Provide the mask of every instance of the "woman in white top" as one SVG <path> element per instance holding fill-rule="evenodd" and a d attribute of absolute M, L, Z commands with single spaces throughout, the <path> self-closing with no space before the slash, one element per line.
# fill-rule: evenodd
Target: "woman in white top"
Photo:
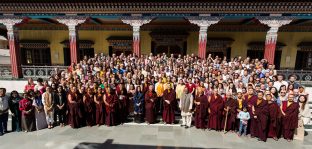
<path fill-rule="evenodd" d="M 304 140 L 304 133 L 305 135 L 304 129 L 304 125 L 308 124 L 310 122 L 311 114 L 308 103 L 307 98 L 305 95 L 300 95 L 298 101 L 300 106 L 299 111 L 299 113 L 298 128 L 296 129 L 294 139 L 299 140 Z"/>

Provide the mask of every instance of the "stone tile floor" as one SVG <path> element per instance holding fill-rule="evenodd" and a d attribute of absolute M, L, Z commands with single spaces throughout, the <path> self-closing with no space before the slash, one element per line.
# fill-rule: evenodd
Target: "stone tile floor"
<path fill-rule="evenodd" d="M 100 148 L 115 149 L 146 149 L 155 148 L 160 149 L 167 148 L 172 149 L 203 148 L 252 148 L 289 149 L 312 149 L 312 135 L 307 135 L 304 141 L 296 141 L 288 142 L 282 138 L 277 142 L 271 139 L 266 142 L 259 142 L 255 139 L 244 137 L 239 137 L 233 133 L 227 133 L 212 131 L 204 131 L 193 128 L 187 129 L 182 128 L 177 125 L 172 126 L 168 125 L 138 125 L 129 123 L 121 126 L 109 127 L 104 126 L 98 127 L 95 126 L 90 128 L 86 127 L 78 129 L 73 129 L 67 126 L 63 128 L 57 127 L 51 130 L 47 129 L 34 132 L 25 133 L 23 132 L 18 133 L 14 132 L 6 134 L 0 137 L 0 149 L 41 149 L 45 148 L 58 149 L 96 149 Z"/>

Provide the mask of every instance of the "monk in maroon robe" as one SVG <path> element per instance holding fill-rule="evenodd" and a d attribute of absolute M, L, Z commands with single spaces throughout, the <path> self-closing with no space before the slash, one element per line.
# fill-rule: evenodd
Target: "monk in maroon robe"
<path fill-rule="evenodd" d="M 226 96 L 226 99 L 224 105 L 224 114 L 222 122 L 222 129 L 224 129 L 225 125 L 224 127 L 225 123 L 226 123 L 226 131 L 234 131 L 236 127 L 235 126 L 236 119 L 237 115 L 238 102 L 233 98 L 231 93 L 229 91 Z M 227 115 L 227 121 L 226 118 L 226 113 Z M 226 122 L 225 121 L 226 119 Z"/>
<path fill-rule="evenodd" d="M 171 88 L 170 84 L 167 84 L 167 89 L 164 91 L 163 96 L 163 115 L 162 117 L 165 124 L 170 124 L 174 123 L 175 119 L 175 113 L 174 113 L 176 105 L 175 104 L 176 98 L 176 94 L 174 90 L 172 89 Z"/>
<path fill-rule="evenodd" d="M 199 97 L 196 98 L 194 102 L 195 104 L 195 127 L 199 129 L 205 129 L 207 124 L 206 123 L 206 119 L 208 115 L 208 97 L 202 93 L 204 92 L 202 91 L 199 92 Z"/>
<path fill-rule="evenodd" d="M 95 123 L 99 126 L 103 124 L 104 122 L 104 112 L 103 103 L 102 88 L 98 88 L 97 93 L 98 94 L 94 96 L 94 100 L 96 107 L 95 105 L 96 109 L 95 114 L 96 119 Z"/>
<path fill-rule="evenodd" d="M 90 127 L 93 125 L 94 121 L 94 105 L 93 98 L 94 98 L 90 87 L 89 89 L 88 87 L 87 92 L 83 97 L 83 101 L 84 111 L 86 123 L 87 126 Z"/>
<path fill-rule="evenodd" d="M 68 100 L 68 107 L 69 111 L 68 116 L 68 121 L 69 125 L 73 128 L 77 128 L 81 126 L 80 121 L 80 120 L 82 117 L 82 115 L 80 109 L 79 101 L 77 96 L 77 91 L 76 87 L 72 87 L 68 94 L 67 98 Z"/>
<path fill-rule="evenodd" d="M 288 101 L 283 101 L 281 106 L 282 110 L 283 117 L 282 118 L 282 128 L 283 136 L 286 140 L 290 142 L 292 140 L 293 140 L 295 130 L 298 126 L 298 120 L 299 108 L 299 104 L 295 102 L 294 101 L 294 96 L 293 94 L 289 94 L 288 97 Z"/>
<path fill-rule="evenodd" d="M 105 112 L 106 110 L 105 117 L 105 123 L 108 127 L 110 126 L 114 126 L 116 123 L 116 106 L 118 101 L 117 96 L 115 93 L 116 92 L 113 92 L 111 88 L 108 88 L 107 91 L 107 93 L 103 96 L 104 100 L 103 98 L 105 105 Z"/>
<path fill-rule="evenodd" d="M 254 122 L 253 124 L 255 125 L 251 125 L 251 126 L 256 133 L 255 132 L 255 136 L 257 136 L 259 141 L 263 141 L 265 142 L 267 138 L 267 128 L 269 112 L 268 105 L 267 101 L 263 99 L 263 97 L 264 93 L 261 91 L 259 92 L 258 93 L 258 98 L 256 104 L 252 107 L 252 111 L 255 124 Z"/>
<path fill-rule="evenodd" d="M 155 116 L 156 118 L 155 111 L 155 103 L 157 99 L 157 95 L 156 92 L 153 91 L 153 85 L 150 85 L 148 90 L 145 94 L 144 101 L 145 99 L 145 120 L 146 120 L 148 124 L 153 124 L 155 121 Z"/>
<path fill-rule="evenodd" d="M 271 94 L 267 94 L 266 97 L 266 99 L 268 102 L 269 115 L 268 136 L 270 138 L 272 138 L 277 141 L 278 139 L 279 134 L 281 125 L 281 113 L 280 108 L 276 102 L 275 103 L 274 99 Z"/>
<path fill-rule="evenodd" d="M 245 96 L 245 99 L 243 105 L 246 105 L 247 107 L 247 111 L 248 111 L 250 115 L 250 119 L 248 123 L 247 129 L 247 133 L 250 133 L 252 138 L 255 137 L 255 133 L 256 133 L 254 129 L 251 126 L 251 125 L 255 125 L 254 122 L 255 124 L 252 111 L 252 105 L 253 107 L 256 103 L 257 101 L 257 97 L 258 96 L 254 95 L 254 89 L 250 87 L 248 90 L 248 95 Z"/>
<path fill-rule="evenodd" d="M 222 98 L 218 93 L 218 89 L 215 88 L 213 91 L 213 93 L 209 98 L 209 106 L 208 113 L 209 111 L 208 122 L 208 126 L 209 130 L 213 129 L 219 131 L 221 130 L 222 116 L 224 108 L 224 102 Z"/>

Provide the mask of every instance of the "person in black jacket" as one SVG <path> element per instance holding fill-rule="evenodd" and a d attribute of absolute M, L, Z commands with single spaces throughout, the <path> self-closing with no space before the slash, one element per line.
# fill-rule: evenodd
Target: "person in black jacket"
<path fill-rule="evenodd" d="M 58 86 L 57 91 L 53 93 L 54 98 L 52 99 L 54 99 L 55 107 L 55 114 L 57 118 L 58 116 L 58 124 L 62 127 L 66 126 L 65 125 L 66 109 L 67 100 L 66 99 L 66 95 L 64 91 L 63 90 L 62 86 Z"/>

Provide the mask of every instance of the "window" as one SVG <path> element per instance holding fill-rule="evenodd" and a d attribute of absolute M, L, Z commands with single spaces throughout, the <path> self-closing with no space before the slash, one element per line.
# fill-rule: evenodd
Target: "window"
<path fill-rule="evenodd" d="M 49 44 L 49 41 L 41 40 L 21 40 L 20 43 L 21 57 L 22 65 L 40 65 L 42 66 L 47 65 L 51 65 L 51 56 Z"/>
<path fill-rule="evenodd" d="M 51 65 L 51 59 L 50 48 L 38 49 L 22 48 L 21 51 L 22 51 L 22 55 L 26 55 L 24 56 L 26 57 L 22 56 L 22 65 Z"/>

